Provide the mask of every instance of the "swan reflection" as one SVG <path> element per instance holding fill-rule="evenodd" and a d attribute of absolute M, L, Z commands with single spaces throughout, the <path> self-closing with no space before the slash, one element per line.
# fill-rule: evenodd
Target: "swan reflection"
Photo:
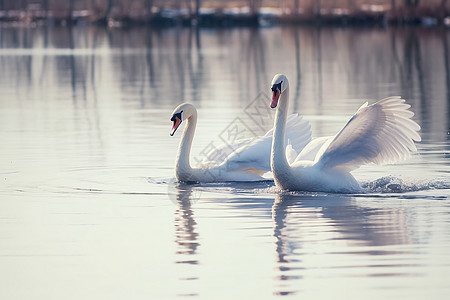
<path fill-rule="evenodd" d="M 408 215 L 401 207 L 395 209 L 383 207 L 359 205 L 358 198 L 341 195 L 322 195 L 278 194 L 275 199 L 272 209 L 273 231 L 275 242 L 276 295 L 284 295 L 296 293 L 303 286 L 315 280 L 326 280 L 332 270 L 348 270 L 357 269 L 369 276 L 377 276 L 381 271 L 385 277 L 394 266 L 400 266 L 397 260 L 402 261 L 411 251 L 409 247 L 401 246 L 413 244 L 412 233 L 407 225 L 410 221 Z M 365 263 L 354 259 L 356 255 L 362 258 Z M 369 203 L 363 199 L 364 204 Z M 396 259 L 392 260 L 393 255 Z"/>
<path fill-rule="evenodd" d="M 200 245 L 199 240 L 199 235 L 197 231 L 197 223 L 194 217 L 194 212 L 191 205 L 198 199 L 198 194 L 193 185 L 183 184 L 175 184 L 175 199 L 177 207 L 175 213 L 174 224 L 175 242 L 177 246 L 175 254 L 177 267 L 177 275 L 180 284 L 177 287 L 176 296 L 198 296 L 196 283 L 199 278 L 196 274 L 199 262 L 197 251 Z"/>
<path fill-rule="evenodd" d="M 194 218 L 194 213 L 191 207 L 194 199 L 195 192 L 193 190 L 193 185 L 179 184 L 175 186 L 176 190 L 176 198 L 177 208 L 175 214 L 174 227 L 175 225 L 175 241 L 178 246 L 175 254 L 184 256 L 182 260 L 177 261 L 177 263 L 183 263 L 196 264 L 198 263 L 197 259 L 186 259 L 185 255 L 195 255 L 198 247 L 199 247 L 198 238 L 199 235 L 196 231 L 197 224 Z"/>

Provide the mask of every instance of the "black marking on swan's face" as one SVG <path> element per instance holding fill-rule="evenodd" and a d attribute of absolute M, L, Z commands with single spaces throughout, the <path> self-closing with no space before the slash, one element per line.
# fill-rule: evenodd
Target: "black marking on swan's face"
<path fill-rule="evenodd" d="M 181 123 L 182 121 L 182 115 L 183 111 L 181 111 L 178 113 L 173 114 L 171 120 L 173 123 L 172 129 L 171 130 L 170 134 L 172 137 Z"/>
<path fill-rule="evenodd" d="M 281 94 L 281 88 L 283 81 L 281 81 L 278 83 L 273 84 L 272 89 L 271 87 L 272 92 L 276 92 L 276 91 L 278 87 L 278 89 Z"/>
<path fill-rule="evenodd" d="M 272 88 L 271 89 L 273 93 L 272 98 L 272 100 L 270 106 L 271 108 L 275 108 L 277 106 L 279 98 L 281 94 L 281 88 L 283 81 L 281 81 L 278 83 L 273 84 Z"/>
<path fill-rule="evenodd" d="M 173 114 L 173 115 L 171 119 L 171 121 L 175 121 L 176 118 L 180 119 L 181 120 L 182 120 L 182 116 L 181 116 L 183 111 L 181 111 L 178 113 Z"/>

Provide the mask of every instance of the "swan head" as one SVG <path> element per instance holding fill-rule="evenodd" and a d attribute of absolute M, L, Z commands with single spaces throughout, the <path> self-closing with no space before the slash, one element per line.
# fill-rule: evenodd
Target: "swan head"
<path fill-rule="evenodd" d="M 170 119 L 173 123 L 172 129 L 171 130 L 170 134 L 172 137 L 182 122 L 190 117 L 197 112 L 194 106 L 190 104 L 186 103 L 182 103 L 174 109 L 171 119 Z"/>
<path fill-rule="evenodd" d="M 270 103 L 271 108 L 275 108 L 277 106 L 280 96 L 287 88 L 289 84 L 288 80 L 286 76 L 282 74 L 276 74 L 273 79 L 271 85 L 272 85 L 271 89 L 273 93 L 272 98 L 271 105 Z"/>

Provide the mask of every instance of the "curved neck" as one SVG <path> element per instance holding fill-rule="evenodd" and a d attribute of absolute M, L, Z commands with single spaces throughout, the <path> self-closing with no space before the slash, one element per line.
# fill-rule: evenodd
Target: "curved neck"
<path fill-rule="evenodd" d="M 176 175 L 180 180 L 180 176 L 184 177 L 187 173 L 191 173 L 192 169 L 190 165 L 190 153 L 192 142 L 194 136 L 197 120 L 197 113 L 195 110 L 192 115 L 187 119 L 187 124 L 183 132 L 177 156 L 176 167 Z"/>
<path fill-rule="evenodd" d="M 288 163 L 286 158 L 285 147 L 285 129 L 287 117 L 287 113 L 289 105 L 289 85 L 283 93 L 282 93 L 278 102 L 278 107 L 276 112 L 273 135 L 271 154 L 271 167 L 275 177 L 278 174 L 286 172 L 290 167 Z"/>

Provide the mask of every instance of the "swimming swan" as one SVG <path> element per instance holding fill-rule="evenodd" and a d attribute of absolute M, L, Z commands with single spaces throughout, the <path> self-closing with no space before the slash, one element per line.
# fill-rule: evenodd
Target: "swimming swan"
<path fill-rule="evenodd" d="M 171 120 L 173 124 L 170 134 L 172 137 L 175 132 L 183 121 L 188 120 L 183 132 L 177 155 L 175 171 L 177 179 L 184 182 L 212 182 L 235 181 L 252 181 L 267 180 L 261 176 L 270 170 L 270 149 L 272 142 L 272 130 L 260 137 L 240 140 L 218 147 L 206 155 L 206 159 L 200 163 L 198 167 L 192 168 L 190 164 L 190 152 L 197 121 L 197 110 L 192 104 L 184 103 L 176 107 L 172 114 Z M 287 136 L 290 143 L 286 145 L 288 153 L 294 153 L 301 150 L 311 139 L 311 131 L 309 122 L 304 120 L 297 115 L 292 115 L 287 118 Z"/>
<path fill-rule="evenodd" d="M 303 191 L 346 192 L 357 192 L 361 190 L 360 186 L 350 172 L 365 164 L 372 163 L 379 164 L 392 163 L 409 157 L 411 152 L 416 150 L 414 142 L 422 139 L 417 132 L 421 127 L 410 118 L 415 114 L 409 110 L 410 106 L 400 97 L 389 97 L 370 105 L 367 102 L 361 106 L 342 129 L 334 136 L 314 139 L 300 152 L 293 162 L 287 161 L 284 144 L 286 120 L 289 98 L 289 83 L 286 75 L 276 74 L 272 81 L 272 90 L 273 94 L 270 106 L 277 109 L 274 124 L 271 154 L 271 168 L 276 185 L 284 190 Z"/>

